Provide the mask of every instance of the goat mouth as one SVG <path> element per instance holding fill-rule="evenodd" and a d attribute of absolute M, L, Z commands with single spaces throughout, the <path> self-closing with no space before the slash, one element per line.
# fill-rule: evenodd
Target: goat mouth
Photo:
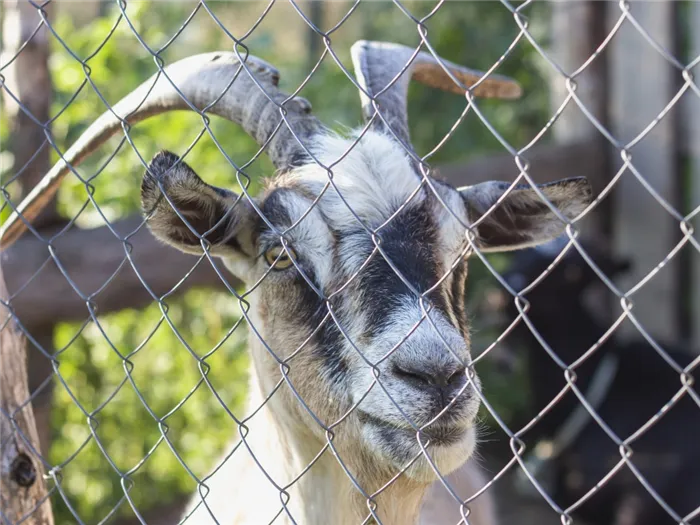
<path fill-rule="evenodd" d="M 400 425 L 380 419 L 363 411 L 358 411 L 358 417 L 361 423 L 374 428 L 382 436 L 383 440 L 391 442 L 412 440 L 417 447 L 421 443 L 429 448 L 438 447 L 449 447 L 462 441 L 469 430 L 469 425 L 461 424 L 455 424 L 454 422 L 444 423 L 437 421 L 421 429 L 420 433 L 410 425 Z"/>

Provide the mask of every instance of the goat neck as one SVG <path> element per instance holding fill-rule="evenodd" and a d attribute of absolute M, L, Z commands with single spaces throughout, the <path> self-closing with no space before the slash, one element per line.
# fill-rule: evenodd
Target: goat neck
<path fill-rule="evenodd" d="M 280 493 L 262 473 L 261 466 L 281 488 L 297 480 L 286 490 L 290 497 L 288 505 L 289 513 L 283 522 L 292 523 L 289 514 L 295 522 L 312 525 L 330 523 L 341 525 L 362 523 L 370 513 L 367 498 L 356 488 L 325 440 L 312 430 L 314 424 L 304 420 L 296 413 L 290 413 L 282 395 L 285 384 L 273 396 L 269 396 L 275 385 L 264 380 L 272 375 L 259 369 L 270 365 L 254 358 L 247 413 L 251 414 L 263 406 L 246 425 L 250 430 L 245 439 L 260 466 L 248 455 L 246 470 L 249 474 L 240 490 L 250 494 L 250 499 L 242 497 L 239 501 L 261 501 L 254 506 L 266 508 L 268 512 L 264 516 L 251 509 L 256 515 L 251 520 L 238 518 L 234 523 L 260 523 L 261 518 L 269 520 L 269 509 L 281 510 Z M 420 508 L 429 485 L 400 476 L 372 500 L 376 503 L 376 514 L 383 525 L 409 525 L 417 523 Z M 337 430 L 338 438 L 332 441 L 342 462 L 361 488 L 368 494 L 372 494 L 388 482 L 396 473 L 377 467 L 377 461 L 354 446 L 346 446 L 341 433 L 352 433 L 354 429 L 343 428 L 342 423 Z M 253 356 L 262 354 L 253 351 Z"/>

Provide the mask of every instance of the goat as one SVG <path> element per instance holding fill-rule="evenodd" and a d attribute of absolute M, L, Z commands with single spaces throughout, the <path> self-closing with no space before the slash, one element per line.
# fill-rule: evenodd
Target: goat
<path fill-rule="evenodd" d="M 652 427 L 627 442 L 633 452 L 629 460 L 676 516 L 668 513 L 650 494 L 631 469 L 625 466 L 591 496 L 587 495 L 622 460 L 618 445 L 588 414 L 574 392 L 567 392 L 524 437 L 540 441 L 529 464 L 537 474 L 536 478 L 562 508 L 573 507 L 580 516 L 594 524 L 635 525 L 663 525 L 678 522 L 698 509 L 700 504 L 700 449 L 700 410 L 697 393 L 692 390 L 682 396 Z M 525 315 L 540 336 L 565 365 L 573 365 L 606 334 L 608 327 L 594 311 L 600 304 L 587 305 L 602 282 L 580 253 L 573 246 L 559 261 L 560 253 L 568 243 L 568 236 L 550 244 L 516 253 L 503 279 L 517 292 L 527 287 L 525 295 L 530 306 Z M 574 366 L 576 385 L 612 432 L 623 441 L 633 436 L 682 391 L 681 368 L 693 372 L 689 352 L 661 343 L 673 366 L 667 362 L 644 340 L 621 343 L 613 335 L 605 340 L 582 364 Z M 506 338 L 507 343 L 514 340 L 526 350 L 535 413 L 541 413 L 566 387 L 564 371 L 548 354 L 526 324 L 521 321 Z M 582 242 L 581 246 L 604 274 L 612 278 L 629 268 L 630 263 L 607 255 L 590 243 Z M 509 305 L 503 327 L 509 326 L 520 314 L 514 302 Z M 535 287 L 529 288 L 556 261 L 556 265 Z M 521 483 L 530 485 L 530 481 L 523 477 Z"/>
<path fill-rule="evenodd" d="M 185 109 L 221 116 L 240 125 L 268 155 L 278 171 L 260 197 L 250 197 L 242 181 L 242 194 L 208 185 L 178 155 L 162 151 L 151 160 L 142 183 L 142 208 L 154 237 L 182 251 L 207 257 L 216 267 L 215 257 L 250 287 L 239 300 L 250 329 L 251 374 L 246 419 L 236 420 L 239 436 L 211 475 L 203 478 L 186 514 L 187 523 L 259 524 L 264 523 L 346 524 L 375 521 L 389 525 L 416 523 L 426 493 L 439 476 L 454 473 L 472 456 L 476 443 L 476 418 L 482 392 L 469 353 L 469 328 L 463 298 L 468 256 L 477 249 L 484 252 L 516 249 L 548 241 L 587 209 L 593 195 L 586 179 L 568 179 L 538 187 L 494 181 L 458 189 L 432 176 L 410 146 L 406 102 L 409 79 L 464 95 L 516 98 L 521 88 L 507 78 L 475 72 L 400 45 L 361 41 L 351 48 L 367 126 L 344 137 L 332 132 L 313 116 L 308 101 L 279 91 L 277 70 L 257 57 L 221 52 L 192 56 L 167 67 L 100 117 L 47 176 L 48 194 L 62 174 L 124 125 L 167 111 Z M 465 521 L 482 498 L 472 494 L 452 496 L 457 518 Z M 473 465 L 460 473 L 470 491 L 479 472 Z"/>

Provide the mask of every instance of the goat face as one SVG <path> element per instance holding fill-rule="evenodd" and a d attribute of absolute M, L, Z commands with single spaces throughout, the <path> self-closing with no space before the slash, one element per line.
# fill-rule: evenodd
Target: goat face
<path fill-rule="evenodd" d="M 487 183 L 459 190 L 437 180 L 419 177 L 400 146 L 383 133 L 367 132 L 359 141 L 324 135 L 316 139 L 311 151 L 321 163 L 332 168 L 334 186 L 327 187 L 329 172 L 313 162 L 292 169 L 273 180 L 262 196 L 250 201 L 204 183 L 185 163 L 172 154 L 161 153 L 152 161 L 142 187 L 142 203 L 154 235 L 186 252 L 201 253 L 204 246 L 251 287 L 251 327 L 254 331 L 252 350 L 258 383 L 266 397 L 282 378 L 282 368 L 290 381 L 271 397 L 272 410 L 296 429 L 302 426 L 325 442 L 326 430 L 309 416 L 309 411 L 334 433 L 334 445 L 371 459 L 370 464 L 395 472 L 422 454 L 421 441 L 442 474 L 462 465 L 474 449 L 479 382 L 470 365 L 469 332 L 463 297 L 469 248 L 467 225 L 476 223 L 474 246 L 487 251 L 511 249 L 548 240 L 562 224 L 532 189 L 516 188 L 504 195 L 510 184 Z M 590 189 L 584 180 L 571 180 L 540 188 L 567 218 L 577 216 L 590 200 Z M 409 476 L 426 481 L 434 477 L 428 462 L 420 458 L 406 471 Z M 485 213 L 500 198 L 499 207 Z"/>

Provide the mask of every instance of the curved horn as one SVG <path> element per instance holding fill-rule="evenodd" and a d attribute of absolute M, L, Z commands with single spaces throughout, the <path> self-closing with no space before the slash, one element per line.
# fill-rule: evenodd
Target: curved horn
<path fill-rule="evenodd" d="M 425 85 L 461 95 L 465 93 L 463 86 L 469 88 L 479 83 L 472 91 L 475 96 L 512 99 L 517 98 L 521 95 L 521 88 L 514 80 L 499 75 L 491 74 L 486 77 L 483 72 L 466 68 L 442 59 L 443 63 L 464 86 L 456 84 L 431 53 L 423 51 L 418 52 L 410 63 L 417 50 L 398 44 L 382 42 L 358 41 L 352 46 L 351 53 L 354 68 L 358 82 L 366 92 L 360 92 L 364 119 L 369 120 L 375 113 L 373 100 L 377 102 L 380 115 L 375 118 L 373 125 L 383 129 L 388 124 L 395 135 L 407 145 L 410 145 L 407 110 L 407 98 L 409 81 L 413 79 Z"/>
<path fill-rule="evenodd" d="M 322 124 L 310 114 L 311 106 L 304 98 L 296 97 L 284 103 L 288 125 L 283 122 L 280 107 L 289 97 L 277 89 L 279 74 L 274 67 L 257 57 L 247 56 L 244 68 L 234 52 L 215 52 L 192 56 L 171 64 L 156 74 L 99 117 L 68 150 L 20 204 L 0 229 L 0 245 L 4 248 L 9 247 L 26 228 L 25 221 L 31 222 L 57 191 L 61 181 L 70 170 L 69 166 L 75 167 L 88 155 L 122 128 L 123 121 L 133 124 L 155 115 L 174 110 L 196 109 L 228 119 L 238 124 L 261 145 L 267 144 L 266 151 L 277 168 L 287 168 L 303 158 L 304 150 L 294 135 L 302 141 L 323 129 Z M 264 93 L 251 77 L 246 68 L 254 75 Z"/>

